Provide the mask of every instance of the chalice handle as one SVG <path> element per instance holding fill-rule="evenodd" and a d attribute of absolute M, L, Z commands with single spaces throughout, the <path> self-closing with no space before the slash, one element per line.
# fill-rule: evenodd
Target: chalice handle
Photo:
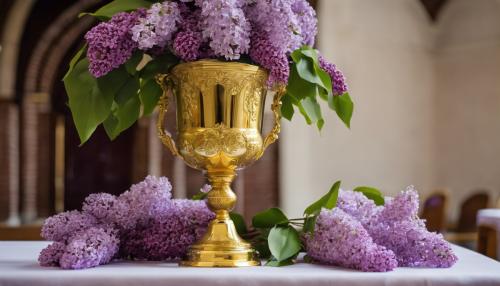
<path fill-rule="evenodd" d="M 259 158 L 263 155 L 267 148 L 277 140 L 281 129 L 280 121 L 281 119 L 281 98 L 285 95 L 286 91 L 286 87 L 283 85 L 278 85 L 275 89 L 275 93 L 272 105 L 271 104 L 271 109 L 274 115 L 275 122 L 273 127 L 269 133 L 265 138 L 263 142 L 263 147 L 261 152 Z"/>
<path fill-rule="evenodd" d="M 172 80 L 168 74 L 160 74 L 155 77 L 156 82 L 162 87 L 163 93 L 159 100 L 159 111 L 157 125 L 157 132 L 159 137 L 162 142 L 171 152 L 175 156 L 180 156 L 175 143 L 170 133 L 167 133 L 164 125 L 165 121 L 165 117 L 168 111 L 169 102 L 168 98 L 169 92 L 172 92 Z"/>

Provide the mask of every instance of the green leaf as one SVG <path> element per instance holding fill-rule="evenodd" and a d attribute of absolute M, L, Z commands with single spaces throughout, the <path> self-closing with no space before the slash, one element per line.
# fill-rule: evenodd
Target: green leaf
<path fill-rule="evenodd" d="M 301 104 L 305 113 L 312 123 L 318 123 L 319 121 L 323 121 L 322 113 L 321 112 L 321 108 L 319 104 L 316 100 L 315 97 L 307 97 L 301 101 Z M 319 124 L 318 127 L 320 127 Z"/>
<path fill-rule="evenodd" d="M 276 225 L 286 223 L 288 222 L 288 219 L 284 213 L 278 208 L 271 208 L 269 209 L 264 211 L 256 214 L 253 218 L 252 221 L 252 225 L 256 228 L 270 228 L 275 226 Z"/>
<path fill-rule="evenodd" d="M 131 79 L 130 75 L 127 72 L 123 65 L 118 68 L 113 70 L 104 76 L 96 79 L 98 87 L 103 91 L 101 92 L 112 94 L 113 96 L 117 94 L 120 89 Z"/>
<path fill-rule="evenodd" d="M 304 56 L 312 59 L 315 61 L 319 60 L 318 59 L 318 54 L 316 50 L 311 47 L 307 45 L 303 45 L 298 49 L 294 51 L 296 57 L 297 56 L 303 57 Z M 293 53 L 292 56 L 293 58 Z"/>
<path fill-rule="evenodd" d="M 169 72 L 171 68 L 179 62 L 178 58 L 171 54 L 168 53 L 153 59 L 147 63 L 141 71 L 141 78 L 145 81 L 152 79 L 158 74 L 164 74 Z"/>
<path fill-rule="evenodd" d="M 312 60 L 308 59 L 300 59 L 296 64 L 296 68 L 300 78 L 304 80 L 314 84 L 326 90 L 328 90 L 324 83 L 322 79 L 318 74 L 319 73 L 317 72 L 322 70 L 316 67 L 315 68 L 315 64 Z M 331 81 L 329 90 L 331 91 Z"/>
<path fill-rule="evenodd" d="M 143 115 L 150 115 L 154 110 L 158 103 L 159 99 L 163 93 L 162 89 L 154 79 L 155 78 L 151 78 L 151 79 L 144 81 L 139 93 L 141 101 L 143 105 Z"/>
<path fill-rule="evenodd" d="M 73 71 L 74 67 L 77 63 L 82 57 L 86 51 L 87 47 L 87 44 L 84 44 L 83 46 L 75 55 L 70 61 L 68 70 L 63 78 L 63 80 L 66 79 L 69 74 Z"/>
<path fill-rule="evenodd" d="M 316 85 L 307 81 L 306 81 L 299 76 L 296 66 L 292 64 L 290 72 L 290 75 L 287 87 L 287 92 L 300 101 L 301 100 L 308 97 L 316 97 L 318 94 L 318 89 Z"/>
<path fill-rule="evenodd" d="M 275 267 L 279 267 L 292 265 L 295 263 L 294 260 L 296 258 L 292 257 L 291 257 L 285 260 L 281 261 L 276 260 L 273 256 L 273 258 L 267 261 L 265 265 L 266 266 Z"/>
<path fill-rule="evenodd" d="M 290 121 L 292 118 L 294 114 L 294 110 L 291 98 L 290 99 L 291 95 L 287 93 L 282 98 L 282 100 L 281 113 L 283 117 Z"/>
<path fill-rule="evenodd" d="M 230 214 L 229 214 L 231 219 L 235 225 L 237 231 L 240 236 L 245 234 L 248 232 L 247 229 L 245 221 L 242 215 L 238 213 L 234 212 L 230 212 Z"/>
<path fill-rule="evenodd" d="M 252 245 L 257 251 L 259 253 L 259 257 L 263 259 L 269 258 L 271 255 L 267 241 L 267 238 L 266 240 L 260 241 Z"/>
<path fill-rule="evenodd" d="M 344 94 L 336 96 L 332 95 L 329 95 L 328 102 L 331 109 L 335 110 L 338 116 L 344 123 L 349 129 L 350 127 L 350 122 L 352 117 L 354 106 L 354 104 L 351 99 L 348 93 L 344 93 Z"/>
<path fill-rule="evenodd" d="M 122 132 L 134 124 L 140 116 L 140 101 L 137 93 L 139 86 L 139 82 L 138 78 L 133 78 L 126 83 L 118 92 L 115 98 L 116 103 L 113 107 L 112 112 L 108 118 L 104 123 L 105 130 L 111 140 L 113 140 Z"/>
<path fill-rule="evenodd" d="M 113 103 L 112 111 L 110 113 L 108 117 L 103 123 L 103 126 L 107 135 L 110 140 L 114 140 L 115 136 L 114 135 L 114 131 L 117 127 L 119 123 L 118 118 L 114 115 L 113 111 L 116 110 L 116 103 Z"/>
<path fill-rule="evenodd" d="M 199 192 L 193 195 L 191 199 L 192 200 L 202 200 L 206 198 L 208 194 L 208 191 L 207 193 L 200 191 Z"/>
<path fill-rule="evenodd" d="M 360 192 L 364 194 L 367 198 L 373 200 L 374 202 L 377 206 L 384 205 L 385 201 L 383 194 L 377 189 L 372 187 L 362 186 L 358 187 L 357 187 L 352 191 Z"/>
<path fill-rule="evenodd" d="M 69 106 L 82 145 L 88 140 L 99 124 L 101 124 L 110 114 L 114 96 L 108 89 L 104 90 L 99 85 L 97 79 L 92 76 L 88 70 L 88 59 L 83 59 L 77 63 L 74 67 L 68 74 L 64 80 L 64 84 L 69 98 Z"/>
<path fill-rule="evenodd" d="M 123 85 L 117 93 L 115 97 L 115 102 L 119 105 L 117 106 L 122 107 L 124 106 L 129 102 L 138 98 L 139 83 L 139 79 L 136 77 L 129 77 L 125 84 Z"/>
<path fill-rule="evenodd" d="M 298 233 L 294 228 L 290 226 L 284 227 L 275 226 L 271 230 L 268 237 L 269 248 L 271 253 L 276 259 L 278 261 L 283 261 L 299 253 L 301 248 L 301 244 Z"/>
<path fill-rule="evenodd" d="M 331 209 L 336 206 L 337 199 L 338 197 L 338 193 L 341 182 L 342 181 L 338 181 L 333 184 L 333 185 L 328 193 L 312 204 L 305 209 L 304 214 L 311 215 L 315 215 L 319 214 L 322 208 L 329 209 Z"/>
<path fill-rule="evenodd" d="M 291 97 L 293 101 L 292 101 L 294 105 L 298 107 L 299 111 L 303 116 L 306 121 L 307 124 L 310 125 L 313 123 L 307 112 L 305 111 L 304 107 L 303 107 L 301 102 L 297 100 L 293 97 Z"/>
<path fill-rule="evenodd" d="M 314 231 L 317 218 L 317 215 L 312 215 L 314 216 L 310 216 L 306 217 L 305 222 L 304 220 L 303 232 L 306 233 L 313 233 Z"/>
<path fill-rule="evenodd" d="M 124 64 L 126 69 L 129 74 L 134 75 L 135 75 L 137 71 L 137 67 L 143 58 L 143 54 L 144 55 L 141 51 L 136 51 L 128 61 Z"/>
<path fill-rule="evenodd" d="M 323 127 L 325 122 L 324 119 L 319 119 L 321 120 L 318 120 L 316 124 L 318 129 L 319 130 L 321 131 Z"/>
<path fill-rule="evenodd" d="M 323 100 L 328 101 L 328 97 L 331 93 L 332 95 L 332 84 L 331 79 L 328 73 L 327 73 L 322 69 L 318 66 L 315 66 L 318 75 L 321 80 L 326 88 L 327 89 L 320 89 L 319 95 Z"/>
<path fill-rule="evenodd" d="M 114 15 L 120 12 L 127 12 L 135 10 L 142 7 L 147 8 L 151 6 L 150 2 L 143 0 L 115 0 L 104 6 L 99 9 L 93 13 L 79 13 L 79 17 L 86 15 L 90 15 L 96 17 L 101 20 L 108 20 Z"/>
<path fill-rule="evenodd" d="M 302 79 L 316 84 L 320 89 L 320 95 L 323 99 L 327 100 L 327 95 L 332 92 L 332 85 L 330 77 L 324 70 L 320 68 L 317 51 L 306 45 L 296 50 L 292 54 L 292 59 L 294 60 L 294 64 L 297 66 L 297 70 L 299 74 Z"/>

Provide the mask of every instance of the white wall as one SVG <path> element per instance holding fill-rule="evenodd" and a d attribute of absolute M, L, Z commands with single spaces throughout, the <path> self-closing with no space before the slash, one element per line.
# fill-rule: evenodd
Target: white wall
<path fill-rule="evenodd" d="M 422 190 L 429 190 L 432 186 L 433 142 L 431 130 L 433 119 L 435 77 L 432 55 L 434 33 L 424 10 L 416 0 L 322 0 L 320 4 L 319 13 L 320 25 L 319 48 L 328 59 L 336 63 L 347 75 L 351 94 L 356 105 L 351 130 L 346 129 L 325 104 L 326 124 L 321 134 L 313 127 L 307 127 L 299 115 L 291 123 L 285 122 L 280 142 L 282 149 L 282 185 L 281 205 L 289 215 L 299 216 L 306 205 L 327 191 L 335 180 L 342 179 L 344 187 L 349 188 L 359 185 L 370 185 L 380 187 L 386 194 L 393 194 L 412 183 Z"/>
<path fill-rule="evenodd" d="M 435 186 L 448 188 L 451 192 L 451 216 L 456 217 L 458 204 L 475 189 L 484 188 L 491 190 L 494 200 L 500 188 L 500 0 L 452 0 L 439 18 L 435 60 L 437 73 L 435 139 L 437 153 Z"/>

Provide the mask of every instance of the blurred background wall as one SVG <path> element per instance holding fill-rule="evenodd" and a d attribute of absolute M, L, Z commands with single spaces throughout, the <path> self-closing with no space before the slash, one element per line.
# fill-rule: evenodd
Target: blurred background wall
<path fill-rule="evenodd" d="M 457 204 L 473 191 L 484 190 L 497 200 L 500 189 L 500 1 L 474 1 L 460 0 L 450 2 L 440 16 L 437 28 L 435 56 L 436 74 L 436 91 L 434 101 L 435 115 L 433 135 L 435 139 L 435 173 L 433 187 L 449 189 L 452 194 L 452 218 L 456 217 Z"/>
<path fill-rule="evenodd" d="M 356 105 L 351 130 L 347 130 L 330 112 L 323 132 L 309 128 L 298 118 L 287 124 L 280 142 L 282 150 L 282 204 L 288 212 L 299 215 L 308 202 L 326 192 L 335 180 L 342 179 L 344 188 L 366 185 L 379 187 L 385 194 L 394 194 L 411 184 L 415 185 L 423 198 L 437 189 L 447 189 L 450 194 L 449 220 L 455 220 L 461 202 L 474 191 L 485 189 L 493 198 L 497 198 L 500 187 L 500 0 L 446 0 L 433 21 L 419 1 L 405 0 L 335 0 L 319 2 L 318 12 L 320 21 L 318 41 L 320 50 L 345 72 Z"/>

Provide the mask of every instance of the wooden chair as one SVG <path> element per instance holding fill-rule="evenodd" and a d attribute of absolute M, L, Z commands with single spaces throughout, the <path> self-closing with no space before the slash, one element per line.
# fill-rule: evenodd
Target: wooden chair
<path fill-rule="evenodd" d="M 446 191 L 440 191 L 436 191 L 429 196 L 427 198 L 424 202 L 422 212 L 420 217 L 426 220 L 426 226 L 428 230 L 432 231 L 441 232 L 445 230 L 448 195 Z"/>
<path fill-rule="evenodd" d="M 489 196 L 487 191 L 478 191 L 465 200 L 462 204 L 459 218 L 456 230 L 456 232 L 473 232 L 477 230 L 476 218 L 479 210 L 483 209 L 488 207 L 489 200 Z"/>
<path fill-rule="evenodd" d="M 469 197 L 462 203 L 459 217 L 457 225 L 444 234 L 446 240 L 471 249 L 476 249 L 475 244 L 478 238 L 477 229 L 477 214 L 480 209 L 488 208 L 489 196 L 487 191 L 478 191 Z"/>
<path fill-rule="evenodd" d="M 482 254 L 494 259 L 500 259 L 500 257 L 497 257 L 497 232 L 494 228 L 487 225 L 480 225 L 478 228 L 478 238 L 477 251 Z"/>

